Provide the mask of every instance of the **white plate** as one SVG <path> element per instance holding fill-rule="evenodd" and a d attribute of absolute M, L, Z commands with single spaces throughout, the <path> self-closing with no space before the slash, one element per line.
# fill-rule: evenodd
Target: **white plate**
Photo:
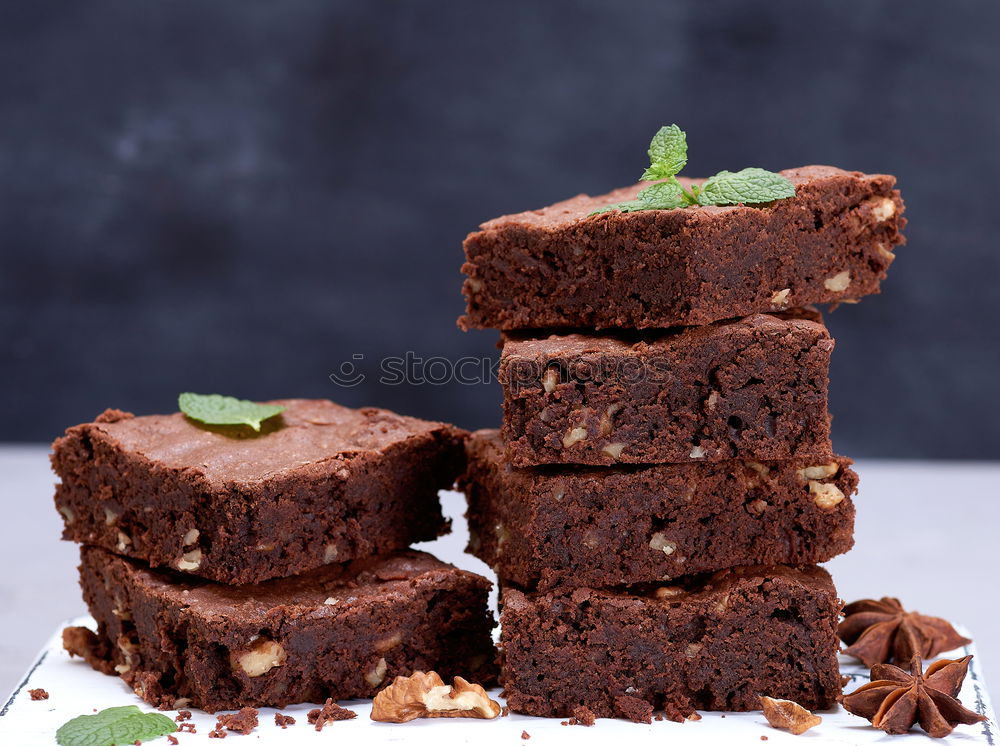
<path fill-rule="evenodd" d="M 351 701 L 339 703 L 358 713 L 357 719 L 330 723 L 318 734 L 305 718 L 314 705 L 294 705 L 281 711 L 296 718 L 296 725 L 283 730 L 274 724 L 274 709 L 260 709 L 260 724 L 246 743 L 284 745 L 328 743 L 369 745 L 399 743 L 438 746 L 456 744 L 537 746 L 547 744 L 608 744 L 618 740 L 632 744 L 700 744 L 724 746 L 761 744 L 761 737 L 767 736 L 768 744 L 795 743 L 864 744 L 869 743 L 894 744 L 898 741 L 869 726 L 868 722 L 841 709 L 821 713 L 823 722 L 800 737 L 771 728 L 760 713 L 701 713 L 702 720 L 682 723 L 663 721 L 647 725 L 600 718 L 594 727 L 562 726 L 561 720 L 512 715 L 490 721 L 463 719 L 419 720 L 404 724 L 375 723 L 369 719 L 370 701 Z M 0 711 L 0 746 L 22 746 L 55 743 L 54 735 L 59 726 L 71 718 L 113 706 L 132 704 L 150 710 L 120 679 L 97 673 L 79 659 L 71 659 L 62 648 L 60 627 Z M 974 657 L 959 697 L 966 706 L 989 717 L 989 722 L 972 726 L 959 726 L 948 738 L 928 743 L 1000 745 L 1000 741 L 978 659 Z M 461 516 L 465 504 L 459 494 L 449 492 L 441 493 L 445 513 L 454 519 L 454 534 L 419 546 L 446 561 L 493 577 L 481 562 L 462 553 L 468 535 Z M 175 733 L 181 744 L 209 743 L 206 735 L 214 727 L 215 717 L 193 709 L 196 734 Z M 867 670 L 850 659 L 841 658 L 842 672 L 852 679 L 845 689 L 850 690 L 867 681 Z M 27 690 L 42 687 L 51 695 L 48 700 L 32 701 Z M 93 626 L 93 621 L 86 616 L 66 623 Z M 947 657 L 975 654 L 974 644 Z M 238 746 L 241 736 L 232 732 L 227 743 Z M 918 729 L 909 738 L 927 738 Z M 167 746 L 165 737 L 150 743 Z M 498 689 L 490 694 L 502 703 Z M 531 735 L 528 741 L 521 740 L 522 731 Z"/>

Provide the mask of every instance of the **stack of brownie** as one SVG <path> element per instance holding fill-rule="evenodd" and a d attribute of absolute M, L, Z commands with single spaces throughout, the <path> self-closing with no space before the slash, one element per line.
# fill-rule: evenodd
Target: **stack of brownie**
<path fill-rule="evenodd" d="M 63 634 L 66 647 L 106 673 L 117 673 L 147 702 L 166 709 L 193 706 L 209 711 L 371 696 L 396 676 L 427 669 L 488 684 L 494 677 L 493 618 L 486 605 L 490 582 L 406 547 L 436 537 L 449 529 L 438 503 L 438 489 L 451 487 L 464 466 L 466 432 L 377 409 L 350 410 L 327 401 L 287 400 L 283 414 L 266 421 L 259 435 L 245 427 L 208 427 L 179 414 L 137 417 L 111 409 L 92 422 L 71 428 L 54 444 L 53 465 L 61 480 L 54 501 L 65 522 L 64 537 L 82 544 L 81 584 L 98 631 L 72 627 Z"/>
<path fill-rule="evenodd" d="M 541 716 L 570 716 L 585 706 L 592 714 L 648 720 L 656 709 L 677 720 L 697 710 L 756 710 L 760 695 L 793 700 L 808 708 L 828 708 L 840 692 L 836 629 L 840 603 L 827 571 L 815 566 L 851 548 L 857 479 L 848 460 L 832 453 L 827 403 L 828 365 L 833 342 L 813 304 L 852 303 L 879 290 L 905 222 L 894 178 L 813 166 L 782 172 L 796 186 L 796 196 L 760 206 L 699 207 L 592 215 L 600 207 L 634 198 L 639 185 L 600 197 L 579 196 L 551 207 L 492 220 L 466 239 L 465 327 L 502 330 L 503 428 L 475 433 L 468 444 L 469 468 L 461 483 L 469 499 L 470 551 L 495 568 L 501 583 L 501 679 L 512 711 Z"/>

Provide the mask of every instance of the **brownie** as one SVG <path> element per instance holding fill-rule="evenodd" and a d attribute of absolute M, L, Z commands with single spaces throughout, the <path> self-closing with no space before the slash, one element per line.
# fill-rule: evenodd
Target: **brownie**
<path fill-rule="evenodd" d="M 834 342 L 820 320 L 757 314 L 742 319 L 664 332 L 608 335 L 560 334 L 537 339 L 509 334 L 504 341 L 498 377 L 504 390 L 503 433 L 510 462 L 521 466 L 563 463 L 591 464 L 688 462 L 694 459 L 717 460 L 740 458 L 759 460 L 822 456 L 831 453 L 830 424 L 827 403 L 829 361 Z"/>
<path fill-rule="evenodd" d="M 487 609 L 488 579 L 443 563 L 426 553 L 408 550 L 385 556 L 326 566 L 302 575 L 243 586 L 230 586 L 168 570 L 155 570 L 95 547 L 82 547 L 81 581 L 85 600 L 98 624 L 98 646 L 123 679 L 146 702 L 165 709 L 190 705 L 212 711 L 369 697 L 397 676 L 430 669 L 448 677 L 458 675 L 488 684 L 495 676 L 491 613 Z M 107 671 L 98 659 L 95 668 Z"/>
<path fill-rule="evenodd" d="M 671 719 L 681 719 L 696 709 L 736 711 L 759 710 L 759 695 L 790 699 L 811 710 L 832 707 L 841 690 L 836 625 L 841 604 L 827 572 L 817 567 L 794 568 L 774 566 L 730 569 L 705 578 L 689 578 L 681 585 L 636 589 L 560 589 L 534 595 L 504 587 L 501 611 L 501 679 L 511 711 L 534 716 L 565 717 L 584 705 L 598 717 L 621 717 L 647 721 L 654 709 L 663 709 Z"/>
<path fill-rule="evenodd" d="M 701 206 L 679 209 L 591 215 L 595 209 L 635 197 L 642 184 L 594 197 L 582 195 L 542 209 L 496 218 L 466 238 L 464 271 L 467 314 L 458 321 L 462 328 L 526 329 L 555 327 L 600 328 L 663 328 L 680 325 L 701 325 L 719 320 L 807 304 L 851 302 L 878 291 L 901 237 L 903 204 L 892 176 L 845 171 L 827 166 L 809 166 L 780 172 L 796 185 L 797 196 L 760 206 Z"/>
<path fill-rule="evenodd" d="M 242 584 L 300 573 L 323 565 L 387 552 L 439 536 L 449 530 L 438 501 L 438 489 L 451 487 L 464 465 L 464 432 L 445 424 L 428 422 L 373 408 L 352 410 L 324 400 L 283 400 L 284 414 L 266 421 L 259 436 L 247 427 L 207 427 L 180 414 L 137 417 L 110 409 L 94 422 L 73 427 L 53 444 L 52 464 L 61 481 L 54 499 L 66 522 L 63 537 L 143 560 L 154 566 L 169 567 L 223 582 Z"/>
<path fill-rule="evenodd" d="M 527 588 L 547 589 L 557 585 L 598 587 L 668 580 L 679 576 L 753 564 L 811 564 L 828 560 L 852 548 L 855 508 L 849 496 L 857 490 L 857 476 L 848 466 L 853 462 L 840 456 L 784 461 L 705 462 L 634 467 L 557 467 L 515 468 L 506 461 L 497 431 L 479 431 L 469 440 L 469 467 L 459 485 L 467 494 L 471 552 L 492 567 L 501 578 Z"/>

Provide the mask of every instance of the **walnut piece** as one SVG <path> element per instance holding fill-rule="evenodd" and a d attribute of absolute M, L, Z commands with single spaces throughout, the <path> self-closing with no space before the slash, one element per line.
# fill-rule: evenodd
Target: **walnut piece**
<path fill-rule="evenodd" d="M 790 287 L 774 292 L 771 298 L 771 304 L 776 307 L 788 305 L 788 300 L 790 293 Z"/>
<path fill-rule="evenodd" d="M 563 446 L 568 448 L 574 445 L 575 443 L 586 440 L 588 436 L 587 430 L 582 427 L 575 427 L 567 432 L 563 439 Z"/>
<path fill-rule="evenodd" d="M 198 548 L 191 551 L 185 552 L 177 562 L 177 569 L 184 571 L 191 571 L 196 570 L 200 567 L 202 559 L 202 550 Z"/>
<path fill-rule="evenodd" d="M 796 736 L 821 723 L 822 718 L 813 714 L 794 701 L 782 699 L 776 699 L 761 695 L 760 701 L 764 716 L 772 727 L 789 731 Z"/>
<path fill-rule="evenodd" d="M 556 368 L 550 367 L 545 372 L 542 378 L 542 387 L 546 393 L 552 393 L 555 389 L 559 381 L 559 373 Z"/>
<path fill-rule="evenodd" d="M 653 534 L 649 543 L 649 547 L 654 550 L 661 551 L 668 556 L 672 554 L 676 551 L 676 543 L 668 540 L 662 532 L 657 532 Z"/>
<path fill-rule="evenodd" d="M 688 456 L 693 459 L 700 459 L 706 457 L 706 452 L 704 448 L 699 445 L 695 445 L 691 450 Z"/>
<path fill-rule="evenodd" d="M 500 705 L 488 697 L 483 687 L 456 676 L 451 686 L 446 685 L 437 673 L 418 671 L 408 677 L 398 676 L 391 685 L 375 696 L 371 712 L 371 719 L 380 722 L 403 723 L 419 718 L 460 717 L 491 719 L 498 717 L 502 711 Z"/>
<path fill-rule="evenodd" d="M 287 657 L 283 647 L 278 643 L 266 637 L 257 637 L 249 650 L 231 653 L 231 663 L 234 669 L 239 668 L 250 677 L 257 677 L 268 673 L 272 668 L 286 664 Z"/>
<path fill-rule="evenodd" d="M 896 214 L 896 207 L 894 202 L 891 198 L 885 197 L 873 197 L 866 201 L 870 206 L 872 216 L 879 222 L 884 222 Z"/>
<path fill-rule="evenodd" d="M 365 674 L 365 679 L 373 688 L 378 686 L 383 682 L 388 665 L 386 660 L 383 656 L 376 664 L 376 666 Z"/>
<path fill-rule="evenodd" d="M 798 470 L 798 476 L 802 482 L 807 482 L 810 480 L 819 480 L 829 478 L 835 476 L 839 470 L 839 464 L 834 461 L 824 465 L 809 466 Z"/>
<path fill-rule="evenodd" d="M 810 492 L 814 497 L 814 502 L 820 509 L 832 509 L 845 499 L 843 492 L 834 484 L 830 483 L 823 483 L 813 480 L 808 483 Z"/>
<path fill-rule="evenodd" d="M 826 289 L 832 292 L 844 292 L 850 284 L 851 278 L 849 271 L 843 271 L 825 280 L 824 285 Z"/>
<path fill-rule="evenodd" d="M 601 449 L 603 453 L 616 460 L 620 458 L 621 454 L 625 447 L 626 443 L 609 443 Z"/>

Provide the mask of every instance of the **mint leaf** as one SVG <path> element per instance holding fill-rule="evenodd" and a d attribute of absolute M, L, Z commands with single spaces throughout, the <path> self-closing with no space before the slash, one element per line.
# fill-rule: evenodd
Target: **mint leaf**
<path fill-rule="evenodd" d="M 657 183 L 647 187 L 638 193 L 637 200 L 647 206 L 643 209 L 670 209 L 682 206 L 685 202 L 683 189 L 675 178 L 671 180 Z"/>
<path fill-rule="evenodd" d="M 687 162 L 687 152 L 686 135 L 675 123 L 667 127 L 661 127 L 652 139 L 648 151 L 651 166 L 645 170 L 640 179 L 644 181 L 656 181 L 674 176 L 682 170 Z"/>
<path fill-rule="evenodd" d="M 674 179 L 668 181 L 660 182 L 645 188 L 638 193 L 636 199 L 624 202 L 612 204 L 601 208 L 591 213 L 593 215 L 615 211 L 619 211 L 623 213 L 657 209 L 670 209 L 685 205 L 685 197 L 682 186 Z"/>
<path fill-rule="evenodd" d="M 658 182 L 639 192 L 636 199 L 602 207 L 589 214 L 596 215 L 616 211 L 625 213 L 646 210 L 664 210 L 697 205 L 722 205 L 766 203 L 795 196 L 795 186 L 779 174 L 758 168 L 747 168 L 737 172 L 722 171 L 705 181 L 701 186 L 693 185 L 688 189 L 683 187 L 676 176 L 687 163 L 687 151 L 686 134 L 675 124 L 660 128 L 652 140 L 648 150 L 650 165 L 641 176 L 641 180 Z"/>
<path fill-rule="evenodd" d="M 267 405 L 216 394 L 206 395 L 191 393 L 181 393 L 178 398 L 179 409 L 187 416 L 206 424 L 217 425 L 247 425 L 259 432 L 262 422 L 284 411 L 285 407 L 278 405 Z"/>
<path fill-rule="evenodd" d="M 738 172 L 722 171 L 705 181 L 701 186 L 696 197 L 700 205 L 723 205 L 763 203 L 795 196 L 795 186 L 788 180 L 779 174 L 758 168 L 746 168 Z"/>
<path fill-rule="evenodd" d="M 121 746 L 133 744 L 137 741 L 147 741 L 176 731 L 177 727 L 170 718 L 161 714 L 151 712 L 143 713 L 137 706 L 131 705 L 105 709 L 97 714 L 80 716 L 70 720 L 56 731 L 56 742 L 62 746 Z"/>

